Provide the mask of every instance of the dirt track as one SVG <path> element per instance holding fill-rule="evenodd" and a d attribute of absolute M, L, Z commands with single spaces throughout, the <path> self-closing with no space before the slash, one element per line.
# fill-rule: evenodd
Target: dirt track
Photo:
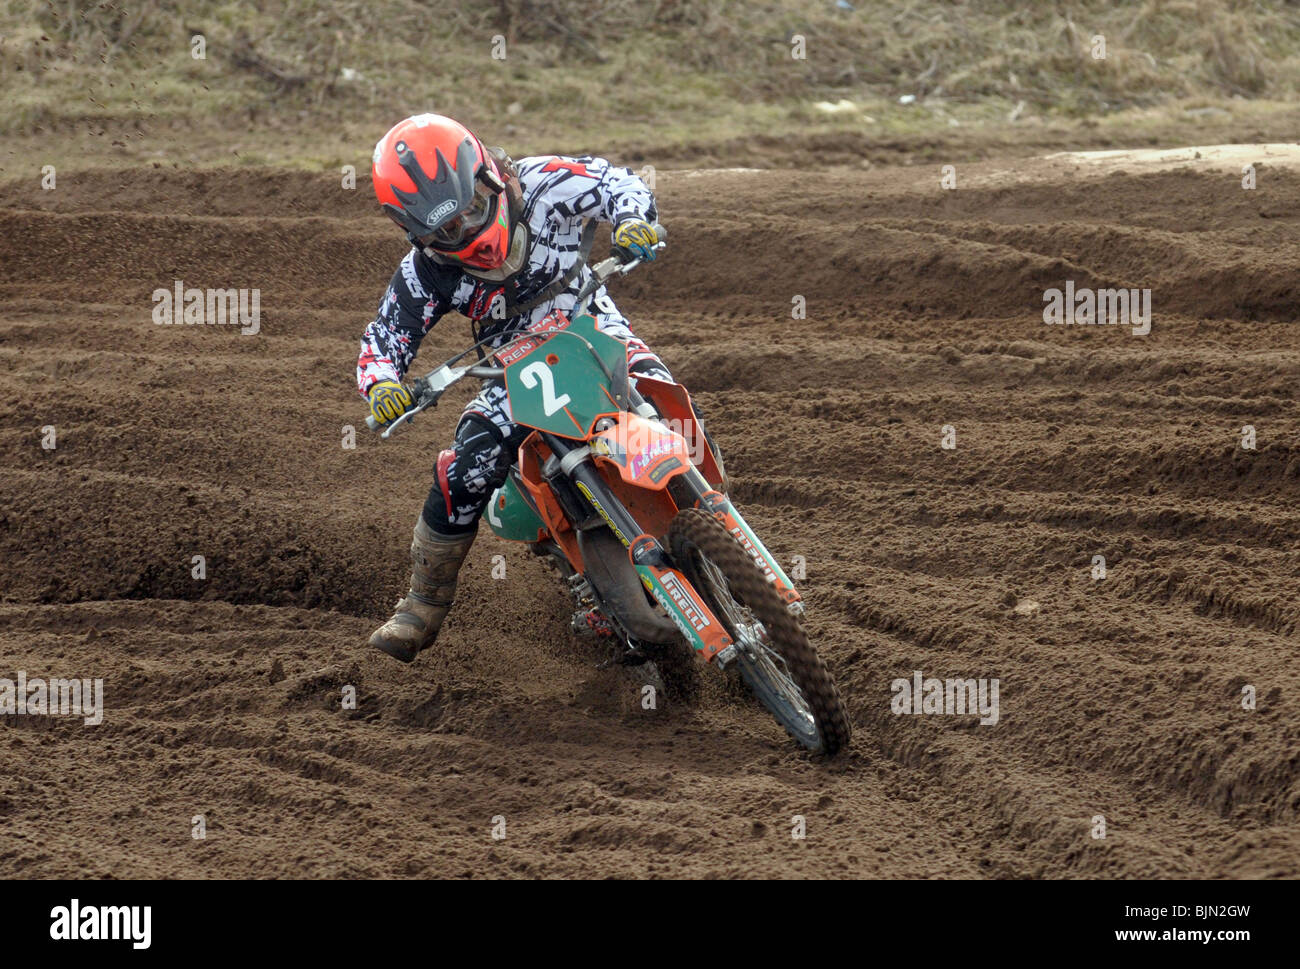
<path fill-rule="evenodd" d="M 641 712 L 635 678 L 594 669 L 602 654 L 567 634 L 567 601 L 551 574 L 519 550 L 481 536 L 439 647 L 409 669 L 364 649 L 364 637 L 400 591 L 408 536 L 459 400 L 394 442 L 341 447 L 341 428 L 364 417 L 351 383 L 356 341 L 403 247 L 363 186 L 343 192 L 332 177 L 248 170 L 182 175 L 164 169 L 61 176 L 55 193 L 0 184 L 0 674 L 104 677 L 108 715 L 98 728 L 58 718 L 0 717 L 0 862 L 10 876 L 525 876 L 1300 877 L 1300 678 L 1295 657 L 1300 615 L 1300 486 L 1299 175 L 1267 163 L 1248 192 L 1233 169 L 1119 170 L 1059 161 L 959 167 L 957 191 L 940 190 L 938 170 L 660 173 L 658 191 L 673 247 L 656 267 L 626 280 L 614 297 L 707 409 L 734 478 L 734 497 L 781 558 L 806 557 L 810 629 L 850 700 L 855 746 L 830 765 L 803 757 L 756 706 L 716 688 L 692 708 Z M 1069 279 L 1079 286 L 1151 287 L 1155 321 L 1146 337 L 1119 327 L 1045 326 L 1042 292 Z M 153 324 L 150 292 L 180 279 L 188 286 L 261 288 L 261 331 Z M 891 715 L 891 679 L 934 675 L 1001 679 L 1001 721 Z M 427 338 L 417 370 L 464 346 L 468 328 L 450 317 Z M 342 685 L 358 687 L 359 711 L 337 709 Z M 807 297 L 807 320 L 789 319 L 794 295 Z M 808 839 L 791 840 L 792 816 L 807 817 Z M 1257 427 L 1257 451 L 1239 446 L 1244 424 Z M 191 556 L 206 556 L 207 580 L 191 579 Z M 207 840 L 190 838 L 191 817 L 206 816 Z M 1241 709 L 1245 684 L 1257 687 L 1258 710 Z M 42 426 L 57 427 L 57 449 L 41 449 Z M 939 448 L 944 424 L 956 427 L 956 450 Z M 505 553 L 506 580 L 492 579 L 492 556 Z M 1097 814 L 1107 819 L 1104 841 L 1088 834 Z M 506 840 L 491 839 L 494 816 L 506 818 Z M 1110 573 L 1089 577 L 1099 553 Z"/>

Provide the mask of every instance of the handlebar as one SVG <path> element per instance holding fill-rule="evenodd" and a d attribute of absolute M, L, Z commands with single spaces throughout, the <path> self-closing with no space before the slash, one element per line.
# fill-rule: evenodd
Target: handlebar
<path fill-rule="evenodd" d="M 372 431 L 383 429 L 381 437 L 386 440 L 397 428 L 411 419 L 416 414 L 435 405 L 442 394 L 454 384 L 465 377 L 476 377 L 482 379 L 490 379 L 504 375 L 504 368 L 478 364 L 459 368 L 453 368 L 445 364 L 432 372 L 412 381 L 412 390 L 417 402 L 415 406 L 386 426 L 378 422 L 370 414 L 366 418 L 366 426 Z"/>
<path fill-rule="evenodd" d="M 623 258 L 620 250 L 616 250 L 614 254 L 592 267 L 592 276 L 579 292 L 572 314 L 576 316 L 586 311 L 590 299 L 613 275 L 624 275 L 643 262 L 643 258 L 637 257 L 629 259 Z M 658 250 L 666 247 L 667 230 L 657 222 L 653 227 L 659 241 L 651 248 Z"/>
<path fill-rule="evenodd" d="M 412 381 L 411 387 L 417 402 L 415 406 L 386 426 L 368 414 L 364 422 L 370 431 L 382 431 L 381 438 L 386 440 L 395 431 L 423 410 L 436 406 L 439 399 L 453 384 L 466 377 L 490 379 L 504 375 L 504 368 L 478 364 L 453 369 L 450 364 L 466 354 L 468 350 L 457 355 L 428 374 Z M 620 257 L 621 251 L 616 249 L 615 254 L 591 267 L 591 279 L 580 289 L 574 308 L 569 312 L 574 317 L 586 311 L 591 298 L 613 276 L 626 274 L 644 261 L 640 256 L 628 259 Z M 658 241 L 653 248 L 658 251 L 666 246 L 667 230 L 656 222 L 654 226 Z M 525 331 L 514 338 L 518 339 L 535 334 Z"/>

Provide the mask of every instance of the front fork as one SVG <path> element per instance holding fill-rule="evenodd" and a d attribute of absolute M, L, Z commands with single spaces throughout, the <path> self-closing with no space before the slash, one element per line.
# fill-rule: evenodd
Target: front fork
<path fill-rule="evenodd" d="M 628 550 L 629 559 L 645 587 L 661 606 L 690 645 L 709 663 L 721 656 L 723 666 L 734 656 L 732 637 L 684 575 L 675 567 L 659 540 L 644 531 L 597 470 L 586 447 L 546 433 L 542 438 L 559 460 L 563 471 Z M 699 507 L 713 515 L 735 537 L 795 615 L 802 614 L 802 601 L 793 584 L 726 496 L 712 488 L 695 468 L 675 478 L 674 496 L 691 499 L 678 502 L 679 507 Z"/>
<path fill-rule="evenodd" d="M 745 550 L 786 605 L 788 611 L 797 616 L 803 615 L 803 604 L 799 593 L 774 556 L 770 553 L 726 495 L 714 490 L 697 470 L 691 469 L 687 474 L 681 475 L 682 489 L 694 499 L 693 505 L 712 514 Z"/>
<path fill-rule="evenodd" d="M 726 495 L 714 488 L 697 468 L 691 467 L 687 472 L 674 478 L 668 488 L 679 508 L 694 507 L 703 509 L 717 519 L 745 550 L 794 616 L 803 615 L 801 596 L 774 556 L 770 553 Z M 629 396 L 634 409 L 643 417 L 658 418 L 654 405 L 648 402 L 633 385 Z M 698 412 L 692 401 L 690 405 L 696 430 L 712 450 L 714 445 L 704 429 Z M 713 450 L 723 488 L 726 484 L 726 476 L 720 452 Z"/>

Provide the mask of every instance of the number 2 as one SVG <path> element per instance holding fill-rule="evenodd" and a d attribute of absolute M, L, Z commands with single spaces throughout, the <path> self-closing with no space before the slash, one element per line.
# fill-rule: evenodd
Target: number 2
<path fill-rule="evenodd" d="M 571 402 L 571 398 L 567 393 L 556 399 L 552 373 L 547 365 L 539 361 L 535 361 L 522 369 L 520 373 L 521 381 L 526 388 L 532 389 L 541 384 L 543 403 L 543 409 L 546 416 L 550 417 Z"/>

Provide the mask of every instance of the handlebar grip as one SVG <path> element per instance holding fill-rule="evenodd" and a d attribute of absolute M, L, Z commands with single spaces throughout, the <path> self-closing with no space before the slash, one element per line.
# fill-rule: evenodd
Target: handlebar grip
<path fill-rule="evenodd" d="M 611 249 L 611 256 L 624 265 L 640 259 L 630 251 L 614 245 Z M 653 248 L 657 250 L 666 247 L 667 229 L 661 224 L 657 222 L 652 225 L 652 229 L 655 233 L 657 240 Z"/>
<path fill-rule="evenodd" d="M 365 420 L 367 428 L 372 431 L 377 431 L 381 429 L 383 425 L 382 425 L 372 416 L 368 415 Z"/>

